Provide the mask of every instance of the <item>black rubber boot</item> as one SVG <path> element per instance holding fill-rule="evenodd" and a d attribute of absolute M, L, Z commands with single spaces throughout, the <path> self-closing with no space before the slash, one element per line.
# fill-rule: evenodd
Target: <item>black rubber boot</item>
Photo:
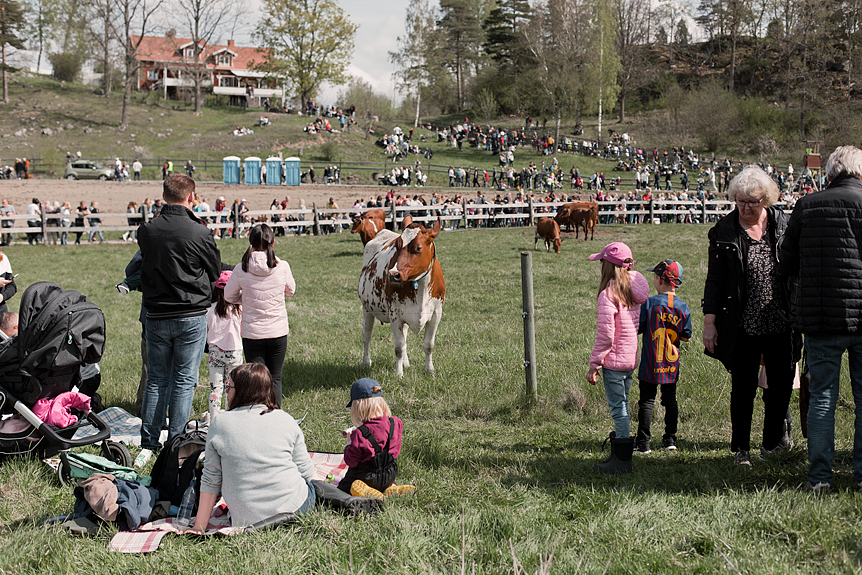
<path fill-rule="evenodd" d="M 634 446 L 634 437 L 611 440 L 611 458 L 606 462 L 598 463 L 593 466 L 594 470 L 607 474 L 615 474 L 632 473 L 632 457 Z"/>
<path fill-rule="evenodd" d="M 601 450 L 604 451 L 605 445 L 609 442 L 612 444 L 616 437 L 615 431 L 610 431 L 608 438 L 605 439 L 602 444 Z M 613 450 L 611 450 L 611 453 L 603 460 L 599 463 L 605 464 L 612 460 L 613 456 Z"/>

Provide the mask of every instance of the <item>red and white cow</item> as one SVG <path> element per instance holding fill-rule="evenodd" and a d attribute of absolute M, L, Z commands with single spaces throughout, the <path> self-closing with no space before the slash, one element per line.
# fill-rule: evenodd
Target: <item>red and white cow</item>
<path fill-rule="evenodd" d="M 423 348 L 426 356 L 425 365 L 426 372 L 434 372 L 432 357 L 436 332 L 442 315 L 442 306 L 445 295 L 445 284 L 441 266 L 436 256 L 434 241 L 441 228 L 440 218 L 429 230 L 417 223 L 410 224 L 400 235 L 388 230 L 381 231 L 365 248 L 358 290 L 363 309 L 363 332 L 362 336 L 364 347 L 363 366 L 371 366 L 369 347 L 375 320 L 391 324 L 396 358 L 396 376 L 403 376 L 403 368 L 409 367 L 406 345 L 407 328 L 417 334 L 424 328 Z"/>
<path fill-rule="evenodd" d="M 363 245 L 367 245 L 381 230 L 385 229 L 386 212 L 382 209 L 376 208 L 365 212 L 353 219 L 353 223 L 351 233 L 359 233 Z"/>

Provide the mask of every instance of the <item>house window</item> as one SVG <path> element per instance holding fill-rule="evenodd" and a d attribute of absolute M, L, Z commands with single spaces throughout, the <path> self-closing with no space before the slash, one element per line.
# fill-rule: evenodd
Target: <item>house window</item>
<path fill-rule="evenodd" d="M 236 77 L 228 76 L 226 77 L 221 77 L 219 80 L 219 86 L 224 87 L 237 87 Z"/>
<path fill-rule="evenodd" d="M 227 53 L 223 53 L 218 56 L 218 64 L 220 65 L 231 66 L 232 64 L 232 57 L 231 55 Z"/>
<path fill-rule="evenodd" d="M 185 55 L 186 59 L 194 59 L 195 53 L 195 49 L 194 47 L 190 47 L 185 49 Z"/>
<path fill-rule="evenodd" d="M 147 70 L 147 77 L 148 81 L 157 81 L 159 78 L 159 74 L 158 70 Z"/>

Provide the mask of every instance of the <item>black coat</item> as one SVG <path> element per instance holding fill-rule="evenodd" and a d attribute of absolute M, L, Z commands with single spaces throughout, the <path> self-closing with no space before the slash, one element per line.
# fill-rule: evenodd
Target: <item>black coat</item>
<path fill-rule="evenodd" d="M 862 333 L 862 180 L 851 176 L 838 176 L 824 190 L 803 197 L 797 203 L 790 219 L 781 252 L 781 270 L 784 275 L 798 277 L 797 295 L 792 306 L 793 320 L 803 333 L 837 335 Z"/>
<path fill-rule="evenodd" d="M 716 325 L 718 337 L 714 352 L 705 351 L 706 355 L 719 359 L 727 370 L 731 369 L 736 334 L 739 328 L 741 314 L 748 299 L 748 290 L 745 263 L 747 259 L 747 244 L 741 235 L 745 233 L 738 221 L 739 213 L 737 209 L 723 217 L 709 232 L 708 270 L 702 303 L 703 313 L 716 315 Z M 777 257 L 789 219 L 778 207 L 767 207 L 768 228 L 773 254 Z M 801 340 L 794 346 L 801 349 Z"/>
<path fill-rule="evenodd" d="M 211 304 L 211 285 L 218 277 L 221 271 L 220 254 L 210 230 L 187 208 L 181 205 L 163 205 L 160 215 L 138 229 L 138 242 L 142 257 L 141 287 L 148 320 L 173 319 L 203 315 Z"/>

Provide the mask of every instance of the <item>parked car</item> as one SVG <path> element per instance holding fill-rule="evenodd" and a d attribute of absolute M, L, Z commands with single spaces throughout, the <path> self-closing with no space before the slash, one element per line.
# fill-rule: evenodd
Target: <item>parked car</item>
<path fill-rule="evenodd" d="M 95 161 L 83 160 L 68 161 L 65 167 L 64 177 L 69 180 L 82 179 L 98 179 L 104 181 L 114 178 L 114 169 L 104 167 Z"/>

